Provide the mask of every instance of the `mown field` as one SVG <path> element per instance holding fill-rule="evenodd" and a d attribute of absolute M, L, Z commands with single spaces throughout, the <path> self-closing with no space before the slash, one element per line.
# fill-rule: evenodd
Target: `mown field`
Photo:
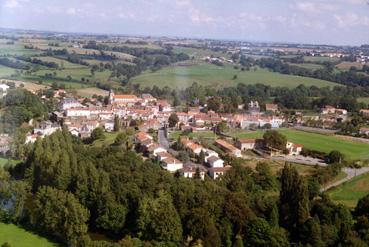
<path fill-rule="evenodd" d="M 337 150 L 343 153 L 348 160 L 369 159 L 369 144 L 340 139 L 334 136 L 323 135 L 319 134 L 311 133 L 289 129 L 280 129 L 278 131 L 286 136 L 289 141 L 296 143 L 301 144 L 305 147 L 310 149 L 322 151 L 328 153 L 333 150 Z M 239 131 L 230 134 L 239 138 L 261 138 L 264 132 L 262 131 L 247 132 L 245 131 Z"/>
<path fill-rule="evenodd" d="M 332 62 L 338 62 L 340 59 L 336 57 L 327 57 L 311 56 L 304 56 L 304 61 L 313 62 L 327 62 L 325 61 Z"/>
<path fill-rule="evenodd" d="M 319 87 L 332 86 L 338 85 L 334 83 L 322 80 L 311 78 L 280 74 L 263 69 L 259 69 L 241 72 L 243 71 L 233 69 L 231 66 L 226 66 L 222 67 L 210 64 L 202 63 L 201 64 L 188 66 L 184 65 L 178 65 L 167 67 L 155 72 L 146 72 L 132 79 L 131 82 L 140 84 L 143 87 L 151 87 L 155 85 L 159 87 L 163 87 L 167 86 L 173 88 L 185 88 L 189 86 L 194 82 L 198 82 L 199 84 L 208 86 L 210 85 L 218 88 L 234 86 L 240 83 L 249 84 L 253 84 L 260 83 L 272 86 L 283 86 L 291 88 L 295 87 L 301 84 L 308 86 L 315 86 Z M 236 79 L 233 79 L 234 75 L 238 75 Z"/>
<path fill-rule="evenodd" d="M 320 69 L 324 68 L 324 66 L 319 64 L 311 63 L 304 63 L 300 64 L 296 63 L 288 63 L 291 65 L 307 69 L 314 70 Z"/>
<path fill-rule="evenodd" d="M 202 138 L 205 139 L 211 139 L 215 140 L 217 137 L 217 136 L 214 132 L 210 131 L 202 131 L 198 132 L 194 132 L 190 133 L 189 134 L 188 136 L 193 139 L 197 139 L 197 140 Z M 180 135 L 181 133 L 181 131 L 174 131 L 169 133 L 169 139 L 176 141 Z"/>
<path fill-rule="evenodd" d="M 0 245 L 1 245 L 7 242 L 11 247 L 46 247 L 59 246 L 59 245 L 52 242 L 31 232 L 28 231 L 13 224 L 8 224 L 0 223 Z"/>
<path fill-rule="evenodd" d="M 341 185 L 328 191 L 328 193 L 332 199 L 339 203 L 341 203 L 347 206 L 352 208 L 355 207 L 359 199 L 365 196 L 369 193 L 369 173 L 366 173 L 353 179 L 348 182 Z"/>

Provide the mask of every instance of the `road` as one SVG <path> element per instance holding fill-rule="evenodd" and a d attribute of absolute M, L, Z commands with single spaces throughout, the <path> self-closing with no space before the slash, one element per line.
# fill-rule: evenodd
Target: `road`
<path fill-rule="evenodd" d="M 362 168 L 357 169 L 351 168 L 343 168 L 342 171 L 346 173 L 347 176 L 344 178 L 334 183 L 328 185 L 321 189 L 321 192 L 323 192 L 335 187 L 336 187 L 352 179 L 365 173 L 369 172 L 369 167 L 364 167 Z"/>
<path fill-rule="evenodd" d="M 342 172 L 346 173 L 346 177 L 340 180 L 328 185 L 323 187 L 323 188 L 319 191 L 324 192 L 330 189 L 338 186 L 344 183 L 349 181 L 354 178 L 363 174 L 369 172 L 369 167 L 363 167 L 358 169 L 350 168 L 344 168 L 343 167 Z M 284 157 L 280 156 L 278 157 L 271 157 L 272 160 L 285 161 L 307 165 L 318 165 L 324 167 L 328 165 L 320 160 L 312 158 L 300 156 L 293 156 L 289 157 L 289 156 Z"/>
<path fill-rule="evenodd" d="M 178 152 L 171 148 L 170 147 L 170 143 L 168 139 L 167 139 L 165 135 L 165 131 L 163 129 L 159 129 L 158 132 L 158 142 L 160 146 L 168 150 L 168 152 L 174 156 L 177 156 L 178 154 Z"/>

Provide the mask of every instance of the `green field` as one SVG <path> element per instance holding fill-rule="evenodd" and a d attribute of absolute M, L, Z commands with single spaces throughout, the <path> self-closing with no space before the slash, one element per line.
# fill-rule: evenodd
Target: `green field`
<path fill-rule="evenodd" d="M 240 83 L 249 84 L 253 84 L 260 83 L 272 86 L 284 86 L 292 88 L 302 84 L 309 86 L 313 85 L 318 87 L 333 86 L 338 85 L 331 82 L 311 78 L 280 74 L 263 69 L 252 70 L 243 72 L 239 70 L 235 70 L 230 66 L 226 66 L 222 67 L 210 64 L 202 63 L 201 64 L 188 66 L 182 65 L 178 65 L 167 67 L 155 72 L 146 72 L 132 79 L 131 82 L 140 84 L 143 87 L 151 87 L 155 85 L 161 87 L 168 86 L 172 88 L 185 88 L 189 86 L 194 82 L 204 85 L 210 85 L 218 88 L 234 86 Z M 237 75 L 237 79 L 233 80 L 233 75 Z"/>
<path fill-rule="evenodd" d="M 9 160 L 12 165 L 15 165 L 21 161 L 15 160 L 10 160 L 12 159 L 8 160 L 8 159 L 0 157 L 0 167 L 2 167 L 8 163 Z"/>
<path fill-rule="evenodd" d="M 367 104 L 369 104 L 369 97 L 360 97 L 362 98 L 357 98 L 357 101 L 360 102 Z"/>
<path fill-rule="evenodd" d="M 311 56 L 304 56 L 304 60 L 310 62 L 327 62 L 325 61 L 332 62 L 337 62 L 341 59 L 335 57 L 331 58 L 332 57 L 325 57 L 313 56 L 315 57 Z"/>
<path fill-rule="evenodd" d="M 369 194 L 369 173 L 367 173 L 353 179 L 348 182 L 341 185 L 328 191 L 328 193 L 332 199 L 347 206 L 351 207 L 355 207 L 359 199 Z"/>
<path fill-rule="evenodd" d="M 60 68 L 63 67 L 66 69 L 72 69 L 79 68 L 79 69 L 83 68 L 87 68 L 87 66 L 82 65 L 69 62 L 63 59 L 47 56 L 45 57 L 41 56 L 39 57 L 35 57 L 33 58 L 39 59 L 43 61 L 49 62 L 53 62 L 59 65 Z"/>
<path fill-rule="evenodd" d="M 0 223 L 0 245 L 4 244 L 6 242 L 10 244 L 10 246 L 15 247 L 43 247 L 60 246 L 57 244 L 53 243 L 46 239 L 39 236 L 20 227 L 13 224 L 8 224 Z"/>
<path fill-rule="evenodd" d="M 101 140 L 97 140 L 91 144 L 94 146 L 97 147 L 107 146 L 113 144 L 117 135 L 119 134 L 119 132 L 115 132 L 109 133 L 104 132 L 105 138 L 106 139 Z"/>
<path fill-rule="evenodd" d="M 300 64 L 296 63 L 288 63 L 291 65 L 303 68 L 312 70 L 316 70 L 324 68 L 324 66 L 319 64 L 309 63 L 304 63 Z"/>
<path fill-rule="evenodd" d="M 369 159 L 369 144 L 340 139 L 334 136 L 323 135 L 319 134 L 300 131 L 289 129 L 280 129 L 278 131 L 286 136 L 288 140 L 295 143 L 305 145 L 303 146 L 310 149 L 322 151 L 328 153 L 333 150 L 337 150 L 343 153 L 348 160 Z M 230 133 L 234 136 L 240 138 L 261 138 L 264 132 L 262 131 L 247 132 L 245 131 L 238 131 L 240 132 Z"/>
<path fill-rule="evenodd" d="M 197 140 L 202 138 L 205 139 L 214 139 L 214 141 L 217 137 L 217 136 L 214 132 L 210 131 L 203 131 L 199 132 L 191 132 L 188 136 L 193 139 L 197 139 Z M 170 132 L 169 137 L 169 139 L 174 140 L 174 141 L 178 139 L 182 132 L 180 131 L 173 131 L 175 132 Z"/>

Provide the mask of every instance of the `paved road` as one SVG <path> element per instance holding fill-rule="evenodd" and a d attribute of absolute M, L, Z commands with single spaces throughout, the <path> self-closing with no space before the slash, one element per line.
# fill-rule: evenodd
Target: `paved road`
<path fill-rule="evenodd" d="M 369 172 L 369 167 L 364 167 L 362 168 L 357 169 L 351 168 L 343 168 L 342 171 L 346 173 L 347 176 L 344 178 L 334 183 L 328 185 L 321 189 L 321 192 L 323 192 L 335 187 L 336 187 L 352 179 L 365 173 Z"/>
<path fill-rule="evenodd" d="M 174 156 L 177 156 L 178 154 L 178 152 L 171 148 L 170 149 L 170 144 L 169 140 L 165 137 L 165 134 L 163 129 L 159 129 L 158 132 L 158 142 L 160 146 L 168 150 L 168 152 Z"/>

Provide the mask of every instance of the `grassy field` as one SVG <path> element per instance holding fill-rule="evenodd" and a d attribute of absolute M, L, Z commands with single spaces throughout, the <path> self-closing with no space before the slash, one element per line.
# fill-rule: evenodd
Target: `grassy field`
<path fill-rule="evenodd" d="M 106 139 L 100 140 L 96 140 L 96 141 L 91 144 L 96 147 L 100 147 L 104 146 L 111 145 L 114 141 L 119 132 L 107 133 L 104 132 L 105 138 Z"/>
<path fill-rule="evenodd" d="M 44 57 L 40 57 L 42 56 L 38 57 L 33 57 L 42 60 L 42 61 L 53 62 L 59 65 L 59 67 L 64 67 L 66 69 L 73 69 L 77 68 L 79 69 L 83 68 L 87 68 L 87 66 L 82 65 L 68 62 L 68 61 L 58 58 L 48 56 Z"/>
<path fill-rule="evenodd" d="M 8 160 L 8 159 L 0 157 L 0 167 L 2 167 L 8 163 L 8 161 L 11 161 L 9 162 L 13 165 L 15 165 L 21 161 L 16 160 Z"/>
<path fill-rule="evenodd" d="M 10 244 L 10 246 L 15 247 L 43 247 L 60 246 L 57 244 L 53 243 L 46 239 L 39 236 L 20 227 L 13 224 L 8 224 L 0 223 L 0 245 L 1 245 L 6 242 Z"/>
<path fill-rule="evenodd" d="M 352 67 L 356 67 L 358 69 L 362 69 L 363 65 L 361 63 L 357 62 L 348 62 L 344 61 L 346 62 L 342 62 L 335 67 L 339 68 L 341 70 L 348 70 Z"/>
<path fill-rule="evenodd" d="M 197 140 L 202 138 L 207 139 L 216 139 L 217 137 L 217 135 L 213 133 L 215 132 L 209 131 L 203 131 L 199 132 L 193 132 L 188 135 L 190 138 L 195 139 Z M 181 133 L 181 131 L 174 131 L 169 134 L 169 139 L 174 140 L 174 141 L 177 140 Z"/>
<path fill-rule="evenodd" d="M 352 208 L 355 207 L 359 199 L 365 196 L 369 193 L 369 173 L 368 173 L 357 177 L 348 182 L 330 190 L 328 192 L 332 199 L 339 203 L 341 203 Z"/>
<path fill-rule="evenodd" d="M 304 63 L 300 64 L 296 63 L 288 63 L 291 65 L 303 68 L 314 70 L 320 69 L 324 68 L 324 66 L 319 64 L 309 63 Z"/>
<path fill-rule="evenodd" d="M 108 91 L 101 89 L 93 87 L 89 88 L 77 89 L 75 90 L 77 94 L 78 95 L 82 97 L 91 97 L 96 94 L 97 95 L 106 96 L 110 93 Z"/>
<path fill-rule="evenodd" d="M 335 57 L 331 58 L 332 57 L 323 57 L 313 56 L 315 57 L 311 56 L 304 56 L 304 60 L 306 61 L 313 62 L 327 62 L 325 61 L 332 62 L 337 62 L 341 59 Z"/>
<path fill-rule="evenodd" d="M 365 159 L 369 159 L 369 144 L 340 139 L 334 136 L 330 136 L 300 131 L 289 129 L 280 129 L 279 132 L 285 135 L 289 141 L 296 143 L 301 144 L 305 147 L 310 149 L 322 151 L 327 153 L 333 150 L 337 150 L 343 153 L 347 159 L 352 160 Z M 263 131 L 248 132 L 244 131 L 238 131 L 240 132 L 230 133 L 234 136 L 240 138 L 259 138 L 263 136 Z"/>
<path fill-rule="evenodd" d="M 218 88 L 235 86 L 239 83 L 250 84 L 260 83 L 273 86 L 284 86 L 292 88 L 304 83 L 307 87 L 312 85 L 320 87 L 337 85 L 337 84 L 330 82 L 311 78 L 288 75 L 272 72 L 264 69 L 260 69 L 242 72 L 234 69 L 230 66 L 226 66 L 222 67 L 210 64 L 202 63 L 201 64 L 188 66 L 178 65 L 167 67 L 155 72 L 146 72 L 132 79 L 132 83 L 137 83 L 144 87 L 148 86 L 151 87 L 155 85 L 161 87 L 168 86 L 172 88 L 185 88 L 189 86 L 194 82 L 204 85 L 210 85 Z M 233 80 L 234 75 L 237 75 L 237 78 Z"/>
<path fill-rule="evenodd" d="M 360 102 L 367 104 L 369 104 L 369 97 L 360 97 L 362 98 L 357 98 L 357 101 Z"/>

